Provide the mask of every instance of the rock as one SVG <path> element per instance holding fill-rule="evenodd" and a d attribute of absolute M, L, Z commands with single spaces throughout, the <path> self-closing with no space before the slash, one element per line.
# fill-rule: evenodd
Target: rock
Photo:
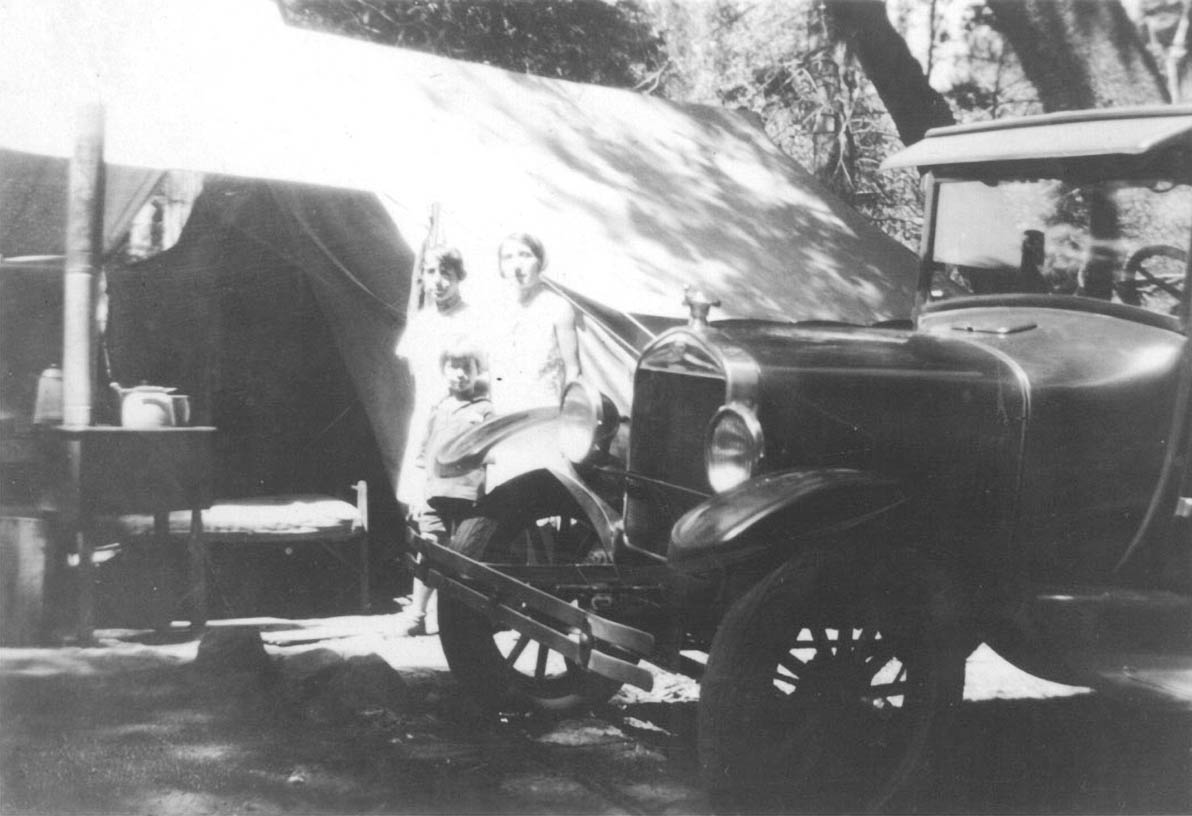
<path fill-rule="evenodd" d="M 261 639 L 259 630 L 255 627 L 237 626 L 212 629 L 204 634 L 200 641 L 194 666 L 199 672 L 208 676 L 217 676 L 239 674 L 251 674 L 263 677 L 272 675 L 275 669 Z"/>
<path fill-rule="evenodd" d="M 402 678 L 386 661 L 376 654 L 360 655 L 347 658 L 329 649 L 317 649 L 283 658 L 282 665 L 285 679 L 282 695 L 287 705 L 304 717 L 321 722 L 332 722 L 375 713 L 379 710 L 393 711 L 401 709 L 408 701 L 410 694 Z"/>
<path fill-rule="evenodd" d="M 285 654 L 281 659 L 281 669 L 288 683 L 301 684 L 315 676 L 326 672 L 330 667 L 341 665 L 346 661 L 343 655 L 336 651 L 328 648 L 315 648 L 291 654 Z"/>
<path fill-rule="evenodd" d="M 380 655 L 371 654 L 351 657 L 334 671 L 327 686 L 327 692 L 344 708 L 356 713 L 372 708 L 400 709 L 406 700 L 407 689 L 400 675 Z"/>

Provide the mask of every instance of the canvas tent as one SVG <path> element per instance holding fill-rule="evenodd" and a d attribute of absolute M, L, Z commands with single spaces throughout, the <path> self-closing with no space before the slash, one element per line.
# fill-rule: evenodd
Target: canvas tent
<path fill-rule="evenodd" d="M 504 233 L 526 229 L 542 236 L 550 254 L 548 274 L 580 295 L 618 311 L 680 316 L 683 286 L 698 285 L 723 300 L 722 315 L 869 322 L 909 315 L 915 272 L 914 256 L 826 193 L 744 116 L 717 108 L 682 106 L 624 91 L 537 78 L 286 27 L 269 0 L 121 0 L 107 4 L 75 0 L 5 0 L 0 15 L 0 266 L 16 270 L 62 252 L 61 204 L 80 105 L 98 100 L 104 111 L 104 157 L 108 165 L 104 235 L 110 247 L 163 170 L 174 168 L 264 182 L 274 207 L 268 223 L 246 226 L 280 250 L 311 279 L 374 431 L 386 471 L 392 479 L 400 468 L 406 397 L 392 370 L 391 348 L 408 308 L 411 249 L 422 242 L 433 206 L 441 213 L 441 230 L 469 259 L 469 297 L 486 301 L 497 287 L 494 249 Z M 624 404 L 633 354 L 593 333 L 584 339 L 585 366 Z"/>

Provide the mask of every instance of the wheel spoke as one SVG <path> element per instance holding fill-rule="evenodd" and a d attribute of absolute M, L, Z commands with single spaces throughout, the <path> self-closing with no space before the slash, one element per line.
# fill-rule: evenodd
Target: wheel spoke
<path fill-rule="evenodd" d="M 894 645 L 890 642 L 886 640 L 876 640 L 865 657 L 863 662 L 867 669 L 874 673 L 878 671 L 892 659 L 896 657 L 897 651 Z"/>
<path fill-rule="evenodd" d="M 785 675 L 777 673 L 778 678 L 788 681 L 792 678 L 796 679 L 800 678 L 802 671 L 805 669 L 806 663 L 795 655 L 788 651 L 779 657 L 778 662 L 779 668 L 785 668 L 790 675 Z"/>
<path fill-rule="evenodd" d="M 556 529 L 550 522 L 537 528 L 539 532 L 546 563 L 556 563 Z"/>
<path fill-rule="evenodd" d="M 907 678 L 907 670 L 905 665 L 900 665 L 895 676 L 891 678 L 882 678 L 877 682 L 872 682 L 865 690 L 861 697 L 865 701 L 872 707 L 900 707 L 912 692 L 911 686 Z"/>
<path fill-rule="evenodd" d="M 532 565 L 542 563 L 541 555 L 543 548 L 541 534 L 537 526 L 532 523 L 524 533 L 526 544 L 526 550 L 525 557 L 526 563 Z"/>
<path fill-rule="evenodd" d="M 527 564 L 555 564 L 555 529 L 549 524 L 542 525 L 532 524 L 527 530 L 530 545 L 527 554 Z"/>
<path fill-rule="evenodd" d="M 868 647 L 880 641 L 878 630 L 870 627 L 863 627 L 859 629 L 860 635 L 854 639 L 859 646 Z"/>
<path fill-rule="evenodd" d="M 593 675 L 567 658 L 566 644 L 548 638 L 548 644 L 510 624 L 494 625 L 490 616 L 446 597 L 449 603 L 440 605 L 441 637 L 449 666 L 485 704 L 505 710 L 506 705 L 516 709 L 567 711 L 611 697 L 619 685 L 616 681 Z M 479 516 L 460 529 L 468 552 L 478 552 L 481 562 L 539 569 L 549 565 L 573 564 L 578 568 L 576 549 L 599 539 L 585 519 L 558 508 L 526 513 L 513 508 L 508 516 Z M 509 607 L 531 619 L 539 619 L 529 603 L 511 597 L 503 600 Z M 585 594 L 569 590 L 572 581 L 566 582 L 568 588 L 556 587 L 555 592 L 565 602 L 582 605 Z"/>
<path fill-rule="evenodd" d="M 530 638 L 527 635 L 519 634 L 517 641 L 506 657 L 505 662 L 507 666 L 512 667 L 520 657 L 530 642 Z"/>
<path fill-rule="evenodd" d="M 908 692 L 909 685 L 905 677 L 905 671 L 901 671 L 897 679 L 889 682 L 871 685 L 866 690 L 865 698 L 870 699 L 876 699 L 903 696 Z"/>
<path fill-rule="evenodd" d="M 530 539 L 530 533 L 526 530 L 522 530 L 510 539 L 508 546 L 508 563 L 533 563 L 532 543 Z"/>

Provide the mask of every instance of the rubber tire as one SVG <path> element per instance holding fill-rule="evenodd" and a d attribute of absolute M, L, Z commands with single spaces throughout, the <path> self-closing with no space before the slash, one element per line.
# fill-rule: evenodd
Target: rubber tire
<path fill-rule="evenodd" d="M 584 670 L 568 661 L 565 673 L 548 678 L 538 678 L 508 666 L 494 638 L 499 631 L 486 615 L 441 592 L 438 596 L 438 617 L 440 641 L 448 664 L 456 678 L 489 711 L 565 714 L 590 708 L 608 701 L 622 686 L 618 682 Z M 576 516 L 573 508 L 535 514 L 528 518 L 501 520 L 483 516 L 465 520 L 456 532 L 453 546 L 462 553 L 480 561 L 493 561 L 508 550 L 509 541 L 537 518 L 553 516 Z M 542 648 L 536 641 L 527 649 Z"/>
<path fill-rule="evenodd" d="M 922 563 L 872 558 L 847 549 L 809 552 L 780 567 L 743 596 L 727 613 L 712 642 L 699 705 L 699 750 L 703 773 L 713 805 L 722 812 L 866 812 L 919 810 L 916 798 L 947 779 L 941 752 L 963 695 L 965 660 L 973 645 L 954 622 L 959 604 L 954 584 Z M 805 626 L 838 624 L 852 618 L 854 633 L 876 622 L 882 627 L 882 638 L 907 667 L 907 684 L 901 709 L 859 704 L 857 692 L 843 692 L 848 661 L 834 658 L 814 670 L 801 666 L 804 677 L 782 707 L 776 704 L 775 679 L 778 658 Z M 889 614 L 889 628 L 881 621 Z"/>

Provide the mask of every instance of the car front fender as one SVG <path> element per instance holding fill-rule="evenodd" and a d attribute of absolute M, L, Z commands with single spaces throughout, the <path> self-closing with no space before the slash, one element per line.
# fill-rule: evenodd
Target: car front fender
<path fill-rule="evenodd" d="M 611 557 L 619 545 L 623 536 L 623 522 L 621 514 L 585 483 L 569 464 L 560 459 L 559 464 L 526 472 L 502 483 L 481 499 L 476 509 L 477 514 L 487 514 L 502 517 L 507 515 L 530 514 L 558 508 L 561 502 L 571 501 L 576 504 L 597 535 L 605 552 Z"/>
<path fill-rule="evenodd" d="M 436 458 L 435 465 L 438 475 L 446 477 L 458 476 L 483 466 L 492 450 L 500 443 L 519 433 L 554 422 L 559 416 L 559 407 L 543 407 L 513 412 L 492 418 L 469 429 L 443 447 Z"/>
<path fill-rule="evenodd" d="M 673 526 L 668 553 L 669 565 L 680 572 L 700 572 L 763 557 L 773 552 L 776 536 L 785 545 L 829 537 L 846 531 L 889 512 L 907 502 L 909 497 L 897 481 L 874 473 L 848 469 L 799 469 L 763 475 L 709 499 L 684 514 Z M 775 535 L 748 535 L 767 522 L 765 528 Z"/>

